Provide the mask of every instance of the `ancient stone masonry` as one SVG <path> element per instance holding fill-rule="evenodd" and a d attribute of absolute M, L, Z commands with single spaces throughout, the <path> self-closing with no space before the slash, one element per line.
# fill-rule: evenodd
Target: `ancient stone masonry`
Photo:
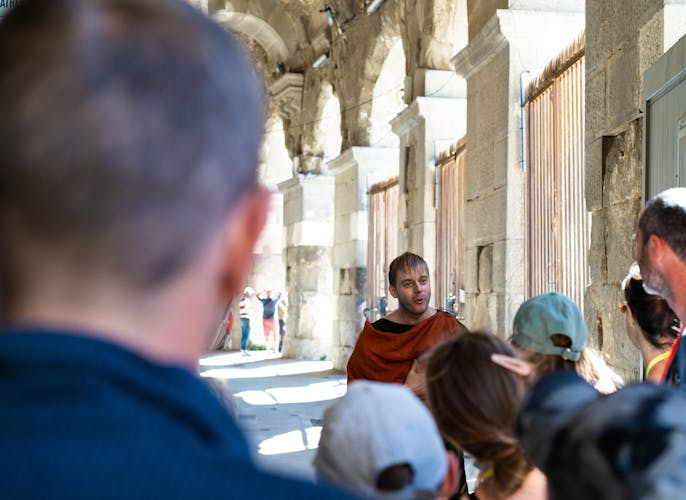
<path fill-rule="evenodd" d="M 521 105 L 520 95 L 523 76 L 542 68 L 583 31 L 583 5 L 571 9 L 570 2 L 547 2 L 535 5 L 531 2 L 511 2 L 516 6 L 505 9 L 507 2 L 469 2 L 469 44 L 453 58 L 456 71 L 467 79 L 467 105 L 466 210 L 465 215 L 466 245 L 465 254 L 466 264 L 465 281 L 466 299 L 464 315 L 469 327 L 488 328 L 506 337 L 511 331 L 511 321 L 524 296 L 524 235 L 524 176 L 521 159 L 522 132 L 520 127 Z"/>
<path fill-rule="evenodd" d="M 470 327 L 487 327 L 506 337 L 515 311 L 525 296 L 525 164 L 522 157 L 523 142 L 521 87 L 585 30 L 586 43 L 585 198 L 592 220 L 589 264 L 591 277 L 584 304 L 593 345 L 602 348 L 625 375 L 635 372 L 636 355 L 627 343 L 616 306 L 621 279 L 632 259 L 631 237 L 643 194 L 642 114 L 645 106 L 641 77 L 686 31 L 686 1 L 650 0 L 387 0 L 380 3 L 364 0 L 188 0 L 244 40 L 265 79 L 271 104 L 268 126 L 283 135 L 282 155 L 264 154 L 264 172 L 281 172 L 278 185 L 283 197 L 283 216 L 274 208 L 273 221 L 283 221 L 282 262 L 288 288 L 291 336 L 286 345 L 287 355 L 313 357 L 330 356 L 342 368 L 360 326 L 365 284 L 368 186 L 387 177 L 399 177 L 398 248 L 422 253 L 434 271 L 436 232 L 436 161 L 440 153 L 461 138 L 466 136 L 465 185 L 465 320 Z M 389 59 L 403 54 L 403 74 L 383 75 Z M 398 97 L 401 107 L 384 115 L 379 108 L 391 106 L 379 94 Z M 258 273 L 274 272 L 274 260 L 260 267 Z M 287 166 L 273 167 L 277 155 L 286 159 Z M 378 132 L 379 115 L 388 129 Z M 387 77 L 388 88 L 376 88 Z"/>
<path fill-rule="evenodd" d="M 643 157 L 643 135 L 641 115 L 644 110 L 644 98 L 641 85 L 643 73 L 686 32 L 686 10 L 682 2 L 649 1 L 587 0 L 586 5 L 586 167 L 586 208 L 592 212 L 591 246 L 589 252 L 591 279 L 586 298 L 586 314 L 593 344 L 601 348 L 611 359 L 620 372 L 629 378 L 636 378 L 639 364 L 636 352 L 627 339 L 621 315 L 615 305 L 621 297 L 620 284 L 634 258 L 632 237 L 644 194 L 642 161 Z"/>

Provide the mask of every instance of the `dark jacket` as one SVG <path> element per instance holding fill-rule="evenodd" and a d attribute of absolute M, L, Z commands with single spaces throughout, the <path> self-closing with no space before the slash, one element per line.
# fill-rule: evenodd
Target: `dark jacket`
<path fill-rule="evenodd" d="M 291 498 L 340 498 L 338 492 L 260 472 L 253 463 L 244 437 L 233 420 L 198 376 L 180 367 L 156 365 L 118 346 L 94 339 L 60 332 L 5 332 L 0 332 L 0 489 L 2 498 L 136 499 Z"/>

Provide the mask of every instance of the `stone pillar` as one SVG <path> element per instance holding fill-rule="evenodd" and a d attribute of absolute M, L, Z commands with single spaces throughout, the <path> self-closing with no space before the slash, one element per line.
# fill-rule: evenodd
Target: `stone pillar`
<path fill-rule="evenodd" d="M 288 309 L 287 334 L 284 340 L 283 351 L 285 357 L 308 359 L 332 358 L 334 306 L 331 254 L 333 242 L 333 228 L 335 181 L 333 176 L 324 175 L 297 176 L 278 185 L 284 197 L 284 211 L 286 278 L 288 290 Z"/>
<path fill-rule="evenodd" d="M 525 248 L 524 208 L 525 176 L 521 159 L 522 132 L 520 128 L 521 104 L 520 90 L 523 78 L 543 69 L 545 65 L 582 32 L 584 25 L 583 3 L 579 12 L 569 12 L 569 2 L 561 2 L 566 12 L 500 9 L 474 34 L 470 25 L 470 42 L 453 59 L 456 71 L 467 79 L 468 118 L 467 123 L 465 238 L 465 320 L 470 328 L 487 328 L 503 336 L 511 333 L 511 319 L 524 298 Z M 557 2 L 550 2 L 552 10 Z"/>
<path fill-rule="evenodd" d="M 352 147 L 336 158 L 328 163 L 328 169 L 335 177 L 335 208 L 333 262 L 333 285 L 336 312 L 334 316 L 333 339 L 333 359 L 335 368 L 344 370 L 353 347 L 364 324 L 367 254 L 368 226 L 368 188 L 377 182 L 398 175 L 398 150 L 393 148 Z"/>
<path fill-rule="evenodd" d="M 400 137 L 399 158 L 399 177 L 400 183 L 398 252 L 407 250 L 420 254 L 426 259 L 435 282 L 436 231 L 436 204 L 435 165 L 439 154 L 464 135 L 466 124 L 466 88 L 464 79 L 448 71 L 421 69 L 416 71 L 414 77 L 406 79 L 406 84 L 411 81 L 412 95 L 416 96 L 411 104 L 391 121 L 393 131 Z"/>
<path fill-rule="evenodd" d="M 299 73 L 286 73 L 270 85 L 269 90 L 269 94 L 278 107 L 283 122 L 286 147 L 288 150 L 291 158 L 300 160 L 296 152 L 299 146 L 301 130 L 297 125 L 300 119 L 303 100 L 304 75 Z"/>

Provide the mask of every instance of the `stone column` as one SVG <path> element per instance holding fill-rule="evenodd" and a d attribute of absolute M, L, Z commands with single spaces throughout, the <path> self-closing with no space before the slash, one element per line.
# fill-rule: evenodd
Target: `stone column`
<path fill-rule="evenodd" d="M 422 69 L 416 71 L 414 77 L 406 79 L 406 86 L 409 82 L 413 92 L 408 96 L 417 95 L 410 105 L 391 121 L 393 131 L 400 137 L 399 160 L 400 198 L 399 203 L 399 233 L 398 240 L 399 252 L 407 250 L 420 254 L 426 259 L 435 282 L 436 231 L 436 204 L 435 166 L 439 153 L 447 149 L 465 134 L 466 120 L 466 87 L 464 79 L 449 71 Z"/>
<path fill-rule="evenodd" d="M 453 58 L 456 71 L 467 79 L 468 118 L 467 123 L 465 238 L 465 287 L 466 291 L 465 320 L 470 328 L 487 328 L 505 337 L 511 330 L 511 319 L 524 298 L 525 248 L 524 208 L 525 176 L 522 163 L 521 101 L 520 92 L 523 78 L 544 68 L 546 64 L 582 32 L 584 24 L 583 3 L 580 12 L 570 12 L 570 2 L 559 2 L 565 13 L 541 11 L 540 3 L 527 10 L 497 9 L 476 33 L 470 29 L 470 43 Z M 556 2 L 550 2 L 550 9 L 557 7 Z M 521 8 L 529 8 L 524 2 Z"/>
<path fill-rule="evenodd" d="M 335 180 L 333 176 L 325 175 L 299 176 L 278 184 L 284 198 L 284 210 L 286 281 L 288 289 L 288 309 L 287 334 L 284 340 L 283 351 L 285 357 L 308 359 L 332 358 L 334 306 L 331 254 L 333 242 L 333 231 Z"/>
<path fill-rule="evenodd" d="M 352 147 L 336 158 L 328 163 L 328 169 L 335 177 L 335 208 L 333 262 L 333 287 L 336 311 L 334 317 L 333 336 L 333 359 L 335 368 L 344 370 L 345 366 L 364 323 L 363 309 L 365 304 L 368 227 L 368 188 L 377 182 L 398 175 L 398 149 L 392 148 Z"/>

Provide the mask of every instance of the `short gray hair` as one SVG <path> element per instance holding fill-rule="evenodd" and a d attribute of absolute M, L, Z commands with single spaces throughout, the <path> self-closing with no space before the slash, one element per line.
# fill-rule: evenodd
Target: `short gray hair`
<path fill-rule="evenodd" d="M 60 258 L 67 262 L 108 272 L 140 288 L 159 285 L 189 262 L 242 196 L 254 186 L 263 125 L 263 86 L 238 43 L 214 22 L 181 0 L 22 0 L 0 24 L 0 262 L 4 284 L 20 283 L 32 264 L 21 256 L 29 244 L 39 259 Z"/>

